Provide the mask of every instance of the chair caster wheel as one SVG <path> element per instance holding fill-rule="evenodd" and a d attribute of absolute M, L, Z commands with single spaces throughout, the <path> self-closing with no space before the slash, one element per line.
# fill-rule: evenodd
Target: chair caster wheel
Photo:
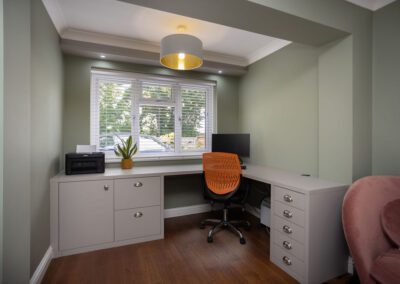
<path fill-rule="evenodd" d="M 199 227 L 201 229 L 205 229 L 205 224 L 200 224 Z"/>
<path fill-rule="evenodd" d="M 207 237 L 207 241 L 208 243 L 212 243 L 213 242 L 213 238 L 211 237 Z"/>
<path fill-rule="evenodd" d="M 244 245 L 245 243 L 246 245 L 246 241 L 245 238 L 240 238 L 240 244 Z"/>

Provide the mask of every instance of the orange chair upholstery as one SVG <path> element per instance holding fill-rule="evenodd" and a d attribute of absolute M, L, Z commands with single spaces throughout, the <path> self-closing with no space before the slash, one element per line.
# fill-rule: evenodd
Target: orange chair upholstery
<path fill-rule="evenodd" d="M 223 215 L 223 219 L 208 219 L 200 223 L 200 228 L 204 228 L 207 225 L 213 225 L 208 234 L 207 242 L 213 242 L 213 236 L 220 228 L 228 228 L 239 236 L 241 244 L 245 244 L 245 239 L 238 227 L 243 226 L 250 228 L 250 223 L 244 220 L 236 221 L 230 221 L 228 218 L 228 208 L 231 203 L 239 203 L 243 205 L 248 193 L 248 187 L 244 188 L 245 194 L 241 195 L 237 194 L 240 188 L 242 179 L 239 157 L 235 154 L 215 152 L 203 154 L 203 168 L 205 197 L 209 199 L 213 202 L 220 202 L 224 204 Z"/>
<path fill-rule="evenodd" d="M 239 158 L 236 154 L 214 152 L 212 153 L 207 153 L 203 154 L 203 169 L 205 176 L 206 185 L 213 193 L 221 195 L 230 193 L 236 190 L 240 184 L 241 174 L 241 170 Z"/>

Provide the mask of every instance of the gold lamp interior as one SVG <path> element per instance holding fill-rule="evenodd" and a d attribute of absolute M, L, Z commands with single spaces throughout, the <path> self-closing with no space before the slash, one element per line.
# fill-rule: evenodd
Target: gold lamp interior
<path fill-rule="evenodd" d="M 195 55 L 182 53 L 173 53 L 175 54 L 170 54 L 166 55 L 160 59 L 161 64 L 171 69 L 180 70 L 190 70 L 195 69 L 201 66 L 203 62 L 203 60 L 199 57 Z"/>
<path fill-rule="evenodd" d="M 202 53 L 202 42 L 197 38 L 193 36 L 185 34 L 175 34 L 164 37 L 161 42 L 160 63 L 164 66 L 171 69 L 178 70 L 190 70 L 195 69 L 199 67 L 203 64 Z"/>

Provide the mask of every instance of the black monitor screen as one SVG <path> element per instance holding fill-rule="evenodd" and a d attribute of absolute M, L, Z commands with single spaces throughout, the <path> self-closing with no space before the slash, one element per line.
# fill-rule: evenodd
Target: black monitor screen
<path fill-rule="evenodd" d="M 234 153 L 241 157 L 250 157 L 250 134 L 212 134 L 212 152 L 219 152 Z"/>

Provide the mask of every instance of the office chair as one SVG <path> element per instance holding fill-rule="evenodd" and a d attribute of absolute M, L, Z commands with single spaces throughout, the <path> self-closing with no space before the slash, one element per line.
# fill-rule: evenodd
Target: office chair
<path fill-rule="evenodd" d="M 204 193 L 206 198 L 216 202 L 224 204 L 223 215 L 223 220 L 213 219 L 208 219 L 201 222 L 200 228 L 205 228 L 205 225 L 213 225 L 208 234 L 207 240 L 209 243 L 213 242 L 213 237 L 218 230 L 226 227 L 239 236 L 241 245 L 247 242 L 238 227 L 243 226 L 248 229 L 251 225 L 249 221 L 241 220 L 231 221 L 228 217 L 228 209 L 231 203 L 238 203 L 243 205 L 248 195 L 248 186 L 245 186 L 245 188 L 242 192 L 240 191 L 242 178 L 239 158 L 236 154 L 214 152 L 203 154 L 203 169 Z"/>

